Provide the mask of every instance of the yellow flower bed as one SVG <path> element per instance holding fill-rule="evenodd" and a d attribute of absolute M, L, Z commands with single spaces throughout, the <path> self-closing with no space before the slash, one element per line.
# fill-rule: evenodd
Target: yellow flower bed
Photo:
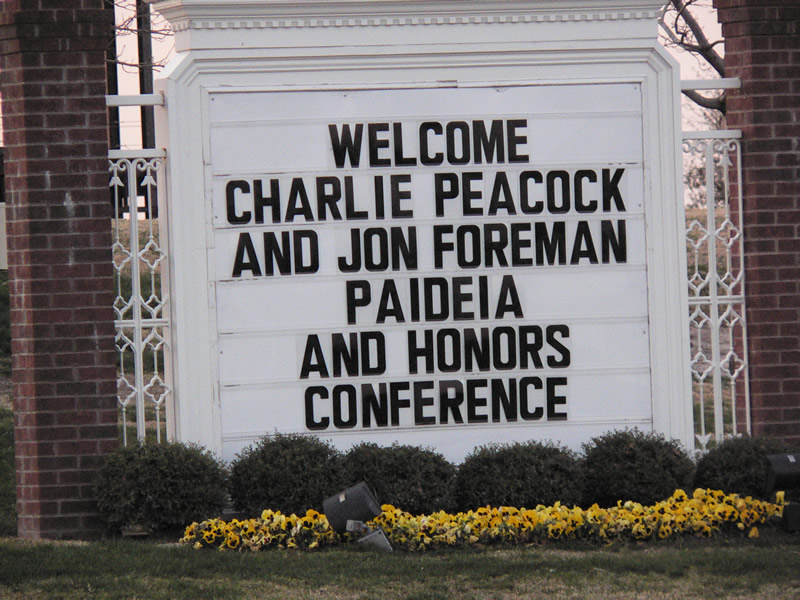
<path fill-rule="evenodd" d="M 383 513 L 368 524 L 373 527 L 381 527 L 394 548 L 416 551 L 432 548 L 499 544 L 529 544 L 561 539 L 598 541 L 668 539 L 684 535 L 706 537 L 725 532 L 741 532 L 751 537 L 758 537 L 758 526 L 781 518 L 784 502 L 783 492 L 779 492 L 774 503 L 767 502 L 714 490 L 696 489 L 690 498 L 683 490 L 678 490 L 667 500 L 648 507 L 631 501 L 606 509 L 594 505 L 587 509 L 563 506 L 557 503 L 553 506 L 538 506 L 532 509 L 507 507 L 484 507 L 464 513 L 450 514 L 444 512 L 415 516 L 389 505 L 382 505 Z M 347 541 L 348 536 L 340 536 L 331 529 L 324 515 L 310 509 L 303 517 L 265 510 L 260 518 L 225 522 L 217 518 L 189 525 L 181 542 L 197 548 L 216 547 L 222 550 L 258 550 L 271 547 L 310 550 Z"/>
<path fill-rule="evenodd" d="M 184 537 L 180 541 L 185 544 L 191 544 L 194 548 L 217 547 L 221 550 L 248 550 L 255 551 L 272 547 L 286 549 L 301 549 L 310 550 L 326 545 L 340 543 L 340 537 L 329 525 L 325 515 L 309 509 L 305 516 L 283 515 L 278 511 L 264 510 L 260 518 L 243 520 L 234 519 L 228 522 L 220 519 L 211 519 L 198 523 L 193 523 L 186 528 Z"/>

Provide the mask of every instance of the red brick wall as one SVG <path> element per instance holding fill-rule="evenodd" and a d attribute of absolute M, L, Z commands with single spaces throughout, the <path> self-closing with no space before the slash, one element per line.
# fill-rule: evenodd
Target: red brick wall
<path fill-rule="evenodd" d="M 754 435 L 781 438 L 800 444 L 800 2 L 796 0 L 714 0 L 725 39 L 726 76 L 742 78 L 742 90 L 728 94 L 727 126 L 744 131 L 742 143 L 746 293 L 753 431 Z"/>
<path fill-rule="evenodd" d="M 107 111 L 105 105 L 105 52 L 112 30 L 101 0 L 5 0 L 0 13 L 0 34 L 7 211 L 7 225 L 12 325 L 12 374 L 17 464 L 18 530 L 22 537 L 83 537 L 99 529 L 92 495 L 92 480 L 100 457 L 118 445 L 116 419 L 112 272 L 107 153 Z"/>

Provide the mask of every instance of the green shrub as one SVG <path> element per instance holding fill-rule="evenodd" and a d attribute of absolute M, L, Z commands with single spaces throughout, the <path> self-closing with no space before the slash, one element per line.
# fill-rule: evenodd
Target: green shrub
<path fill-rule="evenodd" d="M 381 447 L 373 443 L 363 443 L 353 447 L 342 457 L 342 477 L 347 487 L 363 480 L 373 489 L 380 504 L 389 504 L 413 514 L 425 514 L 443 510 L 449 510 L 453 507 L 452 486 L 456 468 L 440 454 L 430 449 L 396 444 L 389 447 Z"/>
<path fill-rule="evenodd" d="M 162 443 L 130 446 L 119 449 L 110 454 L 102 464 L 95 481 L 95 492 L 99 511 L 112 531 L 118 531 L 130 526 L 140 526 L 151 531 L 156 531 L 182 527 L 191 522 L 212 516 L 223 507 L 226 501 L 226 472 L 223 464 L 209 452 L 197 446 L 177 443 Z"/>
<path fill-rule="evenodd" d="M 17 528 L 16 521 L 16 490 L 15 467 L 14 433 L 13 416 L 12 411 L 0 406 L 0 536 L 9 536 L 16 535 Z"/>
<path fill-rule="evenodd" d="M 612 506 L 619 500 L 631 500 L 645 504 L 651 504 L 667 498 L 678 488 L 686 488 L 692 484 L 694 464 L 678 441 L 670 441 L 655 433 L 644 433 L 635 429 L 613 432 L 594 438 L 584 445 L 584 458 L 582 465 L 584 476 L 584 505 L 598 504 L 602 507 Z"/>
<path fill-rule="evenodd" d="M 793 448 L 780 441 L 761 438 L 739 437 L 728 439 L 710 450 L 698 460 L 694 483 L 695 487 L 719 489 L 729 493 L 734 493 L 768 499 L 772 494 L 767 492 L 768 466 L 766 455 L 793 452 Z"/>
<path fill-rule="evenodd" d="M 231 498 L 236 509 L 251 515 L 259 515 L 265 509 L 278 510 L 286 514 L 292 513 L 303 514 L 310 508 L 321 510 L 323 500 L 337 492 L 341 487 L 338 471 L 339 453 L 329 444 L 313 436 L 275 434 L 263 438 L 237 455 L 231 466 L 230 490 Z"/>
<path fill-rule="evenodd" d="M 576 455 L 568 449 L 549 442 L 530 441 L 525 443 L 495 444 L 479 447 L 467 456 L 459 468 L 455 488 L 456 500 L 460 510 L 467 510 L 486 505 L 523 507 L 532 508 L 540 504 L 551 505 L 558 501 L 566 505 L 579 504 L 581 497 L 581 472 Z"/>

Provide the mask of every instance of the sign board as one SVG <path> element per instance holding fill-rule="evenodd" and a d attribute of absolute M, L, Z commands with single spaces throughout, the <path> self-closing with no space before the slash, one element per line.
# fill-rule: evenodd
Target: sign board
<path fill-rule="evenodd" d="M 674 115 L 652 115 L 658 79 L 648 63 L 644 71 L 616 78 L 602 76 L 610 65 L 587 72 L 564 67 L 569 77 L 527 77 L 523 69 L 480 69 L 456 81 L 430 77 L 410 66 L 395 80 L 383 80 L 374 72 L 367 78 L 287 83 L 263 66 L 249 77 L 197 76 L 179 91 L 198 106 L 200 141 L 194 179 L 176 172 L 175 150 L 169 156 L 173 183 L 168 229 L 171 245 L 173 288 L 179 378 L 188 373 L 201 398 L 184 399 L 176 388 L 178 416 L 207 412 L 210 417 L 184 417 L 181 437 L 205 443 L 229 459 L 243 447 L 271 432 L 319 434 L 344 449 L 360 441 L 430 445 L 457 461 L 479 444 L 544 438 L 575 446 L 605 431 L 633 426 L 688 438 L 681 354 L 684 333 L 662 330 L 682 327 L 680 294 L 666 288 L 678 273 L 681 246 L 673 203 L 675 160 L 672 152 L 653 153 Z M 181 262 L 184 248 L 196 248 L 200 260 Z M 183 57 L 203 74 L 202 62 L 188 50 Z M 195 185 L 197 201 L 177 200 Z M 208 322 L 206 335 L 188 330 Z M 169 136 L 176 147 L 172 113 Z"/>

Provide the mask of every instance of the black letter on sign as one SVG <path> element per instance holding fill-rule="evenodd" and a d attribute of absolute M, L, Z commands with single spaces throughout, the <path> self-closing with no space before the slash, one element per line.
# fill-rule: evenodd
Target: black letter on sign
<path fill-rule="evenodd" d="M 233 224 L 243 224 L 248 223 L 251 219 L 251 212 L 245 211 L 240 215 L 236 215 L 235 196 L 236 190 L 246 193 L 250 193 L 250 185 L 245 181 L 235 180 L 229 182 L 226 186 L 226 212 L 228 223 Z"/>
<path fill-rule="evenodd" d="M 264 223 L 264 208 L 268 206 L 271 207 L 271 219 L 274 224 L 280 222 L 280 192 L 278 179 L 270 179 L 270 196 L 263 196 L 263 182 L 260 180 L 255 180 L 253 193 L 254 207 L 256 211 L 256 217 L 255 222 L 259 224 Z"/>
<path fill-rule="evenodd" d="M 501 409 L 506 422 L 513 422 L 517 421 L 518 408 L 517 403 L 517 381 L 514 379 L 509 379 L 508 390 L 503 384 L 503 380 L 499 379 L 491 379 L 492 422 L 501 422 L 500 415 Z"/>
<path fill-rule="evenodd" d="M 293 233 L 293 239 L 294 269 L 296 274 L 309 273 L 316 273 L 319 269 L 319 245 L 316 231 L 312 230 L 295 230 Z M 303 260 L 306 255 L 309 258 L 307 263 Z M 308 250 L 307 255 L 304 251 L 304 244 Z"/>
<path fill-rule="evenodd" d="M 332 333 L 332 351 L 333 373 L 334 377 L 342 377 L 342 366 L 344 366 L 347 376 L 355 376 L 359 375 L 359 357 L 358 334 L 354 332 L 348 334 L 349 340 L 349 344 L 345 341 L 344 334 L 340 333 Z"/>
<path fill-rule="evenodd" d="M 320 386 L 313 386 L 306 389 L 305 396 L 305 417 L 306 427 L 311 430 L 320 430 L 325 429 L 329 426 L 330 420 L 328 417 L 321 417 L 318 421 L 314 419 L 314 411 L 313 406 L 314 396 L 316 395 L 323 399 L 329 398 L 327 388 Z"/>
<path fill-rule="evenodd" d="M 544 264 L 545 256 L 549 265 L 556 264 L 562 265 L 566 263 L 566 233 L 564 221 L 558 221 L 553 223 L 552 236 L 548 235 L 546 222 L 534 222 L 536 242 L 537 243 L 536 252 L 536 264 L 540 266 Z"/>
<path fill-rule="evenodd" d="M 408 331 L 408 344 L 407 346 L 408 354 L 409 374 L 418 374 L 418 362 L 421 357 L 425 362 L 425 373 L 432 373 L 434 369 L 434 355 L 435 351 L 434 346 L 433 331 L 429 329 L 423 331 L 423 338 L 421 345 L 417 345 L 417 331 L 411 330 Z"/>
<path fill-rule="evenodd" d="M 328 378 L 329 374 L 321 346 L 317 335 L 312 334 L 308 336 L 300 374 L 300 379 L 308 379 L 310 372 L 318 372 L 321 378 Z"/>
<path fill-rule="evenodd" d="M 556 395 L 555 387 L 567 385 L 567 377 L 557 377 L 555 378 L 547 378 L 546 382 L 547 410 L 547 420 L 567 420 L 567 412 L 556 412 L 556 405 L 566 405 L 566 396 Z"/>
<path fill-rule="evenodd" d="M 457 174 L 453 173 L 434 173 L 434 181 L 435 213 L 438 218 L 444 216 L 444 200 L 457 198 L 459 194 L 459 180 Z M 444 183 L 447 183 L 447 189 L 445 189 Z"/>
<path fill-rule="evenodd" d="M 369 282 L 365 280 L 358 280 L 354 281 L 346 281 L 347 312 L 348 324 L 356 324 L 356 308 L 362 306 L 366 306 L 370 304 L 371 300 L 371 290 Z M 360 291 L 360 295 L 357 295 L 356 291 Z"/>
<path fill-rule="evenodd" d="M 538 377 L 523 377 L 519 382 L 519 401 L 520 415 L 523 420 L 537 420 L 541 419 L 544 413 L 543 407 L 537 406 L 531 411 L 528 404 L 529 394 L 528 389 L 530 385 L 536 390 L 542 390 L 542 380 Z"/>
<path fill-rule="evenodd" d="M 357 423 L 357 396 L 355 386 L 348 384 L 334 386 L 332 399 L 333 409 L 333 418 L 334 426 L 338 429 L 345 429 L 354 427 Z M 343 401 L 343 396 L 346 396 L 348 418 L 344 419 L 342 408 Z"/>
<path fill-rule="evenodd" d="M 464 400 L 464 394 L 463 383 L 458 380 L 442 380 L 439 385 L 440 423 L 446 425 L 449 421 L 449 415 L 452 414 L 454 422 L 460 424 L 464 422 L 460 407 Z"/>
<path fill-rule="evenodd" d="M 378 313 L 376 319 L 376 323 L 380 324 L 385 322 L 387 318 L 392 318 L 398 323 L 404 323 L 405 319 L 399 295 L 395 283 L 393 279 L 387 279 L 384 284 L 379 302 Z"/>
<path fill-rule="evenodd" d="M 617 220 L 617 232 L 614 231 L 613 222 L 609 220 L 602 220 L 601 225 L 602 253 L 602 261 L 605 265 L 610 262 L 610 255 L 613 250 L 614 258 L 616 263 L 627 263 L 627 251 L 626 224 L 625 220 Z"/>
<path fill-rule="evenodd" d="M 480 120 L 473 120 L 474 150 L 474 160 L 475 164 L 482 164 L 482 156 L 485 156 L 488 165 L 494 162 L 501 163 L 505 162 L 503 139 L 503 124 L 501 120 L 493 120 L 491 123 L 491 133 L 487 134 L 485 121 Z"/>
<path fill-rule="evenodd" d="M 591 170 L 580 170 L 575 173 L 574 180 L 574 186 L 575 190 L 574 195 L 576 212 L 581 213 L 595 212 L 597 209 L 597 200 L 590 200 L 585 204 L 583 200 L 583 180 L 585 179 L 592 183 L 597 182 L 597 176 L 595 171 Z"/>
<path fill-rule="evenodd" d="M 281 232 L 281 243 L 278 243 L 276 232 L 272 231 L 268 231 L 263 234 L 264 247 L 265 267 L 267 275 L 274 275 L 275 271 L 274 267 L 276 264 L 281 275 L 291 274 L 290 232 L 286 231 Z"/>
<path fill-rule="evenodd" d="M 306 222 L 314 221 L 313 213 L 305 186 L 302 178 L 298 177 L 292 180 L 285 218 L 286 222 L 293 222 L 296 215 L 302 215 Z"/>
<path fill-rule="evenodd" d="M 240 277 L 243 270 L 249 270 L 255 276 L 261 276 L 262 272 L 260 268 L 253 243 L 249 233 L 240 233 L 238 242 L 233 270 L 232 277 Z"/>
<path fill-rule="evenodd" d="M 352 167 L 358 167 L 360 162 L 361 146 L 363 134 L 363 124 L 356 124 L 355 129 L 355 139 L 352 135 L 349 123 L 343 125 L 341 139 L 339 136 L 336 125 L 330 123 L 329 130 L 334 157 L 337 168 L 343 168 L 345 165 L 345 156 L 348 156 Z"/>
<path fill-rule="evenodd" d="M 441 124 L 437 122 L 423 122 L 419 130 L 420 152 L 420 160 L 423 165 L 439 165 L 443 163 L 444 157 L 443 152 L 438 152 L 433 155 L 429 154 L 429 143 L 428 132 L 433 132 L 434 135 L 442 136 L 443 128 Z"/>
<path fill-rule="evenodd" d="M 615 170 L 613 177 L 610 174 L 610 169 L 602 169 L 603 211 L 608 213 L 611 209 L 611 200 L 613 199 L 617 210 L 622 212 L 626 211 L 621 194 L 618 187 L 621 177 L 624 172 L 624 168 L 620 168 Z"/>
<path fill-rule="evenodd" d="M 384 166 L 391 166 L 391 160 L 388 158 L 380 158 L 379 154 L 379 150 L 390 146 L 389 140 L 377 137 L 379 132 L 389 132 L 389 123 L 370 123 L 368 126 L 368 139 L 369 161 L 371 167 Z"/>
<path fill-rule="evenodd" d="M 370 384 L 361 384 L 362 406 L 362 421 L 365 428 L 371 427 L 371 415 L 375 415 L 375 424 L 379 427 L 384 427 L 388 426 L 388 413 L 389 409 L 388 405 L 387 388 L 386 383 L 380 383 L 378 386 L 378 394 L 375 393 L 374 385 Z"/>
<path fill-rule="evenodd" d="M 513 312 L 515 318 L 523 318 L 523 313 L 519 296 L 515 284 L 513 276 L 509 275 L 504 275 L 501 284 L 495 318 L 502 319 L 506 312 Z"/>
<path fill-rule="evenodd" d="M 580 259 L 587 258 L 591 264 L 597 264 L 598 260 L 592 237 L 588 221 L 579 221 L 577 225 L 574 245 L 571 257 L 570 264 L 575 265 L 580 264 Z"/>
<path fill-rule="evenodd" d="M 509 149 L 509 162 L 513 163 L 528 162 L 530 157 L 526 154 L 518 154 L 518 146 L 523 145 L 527 143 L 527 135 L 519 135 L 515 132 L 518 128 L 527 127 L 527 119 L 507 120 L 507 141 Z"/>
<path fill-rule="evenodd" d="M 546 182 L 547 194 L 547 207 L 549 212 L 553 214 L 559 214 L 569 212 L 571 206 L 569 174 L 565 171 L 561 170 L 547 172 Z M 556 181 L 558 179 L 561 183 L 560 204 L 558 201 L 558 197 Z"/>
<path fill-rule="evenodd" d="M 391 422 L 392 426 L 400 426 L 400 408 L 410 408 L 411 404 L 410 398 L 404 398 L 400 397 L 400 392 L 410 390 L 410 384 L 407 382 L 391 382 L 389 388 L 390 402 Z"/>
<path fill-rule="evenodd" d="M 415 157 L 405 157 L 403 154 L 403 146 L 402 123 L 393 123 L 393 136 L 394 144 L 395 166 L 414 166 L 418 163 Z"/>
<path fill-rule="evenodd" d="M 430 415 L 426 416 L 424 413 L 425 407 L 434 405 L 434 398 L 431 396 L 423 395 L 423 390 L 430 390 L 434 388 L 434 381 L 415 382 L 413 387 L 414 405 L 414 425 L 432 425 L 436 423 L 436 418 Z"/>
<path fill-rule="evenodd" d="M 545 332 L 548 345 L 554 350 L 558 352 L 560 357 L 547 355 L 547 365 L 551 368 L 565 368 L 569 366 L 571 362 L 571 357 L 569 348 L 564 345 L 555 335 L 559 334 L 561 338 L 570 338 L 570 331 L 568 326 L 564 324 L 547 326 Z"/>
<path fill-rule="evenodd" d="M 375 332 L 362 332 L 360 335 L 361 357 L 361 364 L 362 374 L 366 376 L 383 374 L 386 370 L 386 355 L 385 338 L 382 332 L 377 331 Z M 373 356 L 376 362 L 373 364 Z"/>
<path fill-rule="evenodd" d="M 469 163 L 471 155 L 470 138 L 470 132 L 468 124 L 463 121 L 453 121 L 446 124 L 446 147 L 448 163 L 457 165 Z M 460 131 L 459 139 L 460 137 L 461 155 L 456 154 L 456 131 Z"/>

